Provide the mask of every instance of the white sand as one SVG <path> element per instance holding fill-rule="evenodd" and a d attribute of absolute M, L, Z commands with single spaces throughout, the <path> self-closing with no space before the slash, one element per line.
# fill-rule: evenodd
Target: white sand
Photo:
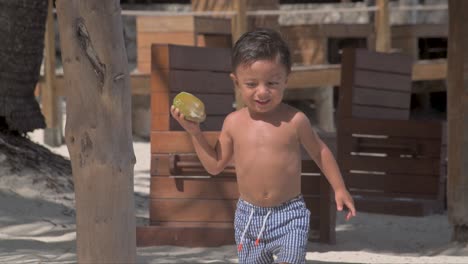
<path fill-rule="evenodd" d="M 337 245 L 326 245 L 310 242 L 307 256 L 308 263 L 468 263 L 468 246 L 450 243 L 451 229 L 446 215 L 436 215 L 418 218 L 359 213 L 358 217 L 349 222 L 343 221 L 343 215 L 339 214 L 337 221 Z M 45 187 L 45 182 L 32 183 L 36 176 L 31 173 L 19 175 L 5 171 L 1 165 L 5 158 L 0 157 L 0 263 L 76 263 L 75 246 L 76 230 L 73 206 L 73 193 L 65 191 L 59 194 Z M 185 248 L 168 246 L 143 248 L 137 248 L 139 263 L 237 263 L 235 245 L 215 248 Z M 134 142 L 134 149 L 137 160 L 135 168 L 135 197 L 137 224 L 144 225 L 148 220 L 148 206 L 150 155 L 150 146 L 148 142 Z M 29 134 L 34 141 L 42 143 L 42 130 Z M 65 145 L 58 148 L 51 148 L 54 152 L 68 156 L 68 152 Z"/>

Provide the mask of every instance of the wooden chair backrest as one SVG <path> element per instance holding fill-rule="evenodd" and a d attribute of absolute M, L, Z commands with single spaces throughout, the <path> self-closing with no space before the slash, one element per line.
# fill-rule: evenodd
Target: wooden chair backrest
<path fill-rule="evenodd" d="M 443 195 L 441 165 L 441 151 L 443 127 L 440 122 L 409 120 L 411 89 L 411 59 L 401 54 L 387 54 L 359 49 L 346 49 L 343 54 L 342 71 L 342 83 L 339 91 L 338 120 L 338 160 L 346 182 L 363 211 L 412 215 L 420 215 L 426 212 L 441 210 L 443 203 Z"/>
<path fill-rule="evenodd" d="M 207 115 L 206 121 L 201 124 L 201 128 L 206 131 L 217 131 L 221 130 L 222 124 L 226 115 L 235 110 L 233 106 L 235 100 L 233 84 L 229 76 L 231 71 L 230 56 L 230 50 L 223 48 L 216 48 L 198 47 L 164 44 L 152 44 L 152 51 L 151 87 L 152 91 L 152 131 L 181 131 L 183 130 L 177 122 L 170 115 L 169 109 L 173 99 L 179 92 L 185 91 L 193 94 L 203 101 Z"/>
<path fill-rule="evenodd" d="M 380 53 L 363 49 L 344 49 L 342 67 L 342 80 L 339 92 L 339 97 L 338 118 L 366 118 L 404 120 L 408 120 L 410 112 L 412 61 L 411 57 L 401 54 L 391 53 L 393 54 Z"/>

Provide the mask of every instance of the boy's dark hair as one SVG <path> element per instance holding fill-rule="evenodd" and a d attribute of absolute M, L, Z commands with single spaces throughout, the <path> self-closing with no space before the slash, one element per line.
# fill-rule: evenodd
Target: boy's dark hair
<path fill-rule="evenodd" d="M 288 74 L 291 72 L 291 64 L 290 51 L 288 45 L 277 31 L 270 29 L 258 29 L 256 30 L 244 33 L 235 44 L 232 53 L 232 68 L 234 72 L 239 65 L 250 65 L 256 61 L 266 59 L 274 59 L 279 56 L 280 63 L 285 66 Z"/>

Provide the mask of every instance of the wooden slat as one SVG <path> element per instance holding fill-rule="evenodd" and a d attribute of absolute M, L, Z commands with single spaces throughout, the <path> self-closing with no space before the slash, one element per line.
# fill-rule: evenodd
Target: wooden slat
<path fill-rule="evenodd" d="M 159 69 L 157 68 L 168 69 L 191 70 L 200 70 L 213 71 L 228 72 L 231 70 L 230 49 L 220 48 L 196 47 L 174 45 L 152 44 L 152 68 Z"/>
<path fill-rule="evenodd" d="M 233 108 L 234 96 L 233 94 L 210 94 L 192 93 L 197 97 L 204 103 L 205 107 L 205 112 L 214 115 L 226 115 L 236 110 Z M 179 92 L 172 92 L 169 94 L 160 92 L 162 93 L 153 93 L 151 97 L 151 105 L 153 114 L 168 114 L 174 98 Z"/>
<path fill-rule="evenodd" d="M 407 24 L 403 25 L 392 25 L 391 30 L 392 37 L 419 38 L 424 38 L 435 37 L 444 38 L 448 36 L 448 25 L 446 24 Z"/>
<path fill-rule="evenodd" d="M 343 171 L 355 170 L 362 171 L 370 171 L 385 172 L 388 174 L 413 174 L 420 175 L 435 176 L 439 174 L 440 165 L 439 163 L 439 159 L 422 159 L 402 158 L 380 157 L 350 155 L 341 159 L 340 164 Z"/>
<path fill-rule="evenodd" d="M 194 20 L 194 29 L 196 33 L 201 34 L 219 34 L 230 35 L 231 33 L 231 20 L 227 18 L 202 17 L 195 17 Z"/>
<path fill-rule="evenodd" d="M 160 114 L 156 113 L 152 113 L 151 116 L 151 131 L 166 131 L 173 130 L 175 129 L 171 129 L 171 121 L 172 117 L 168 113 Z"/>
<path fill-rule="evenodd" d="M 374 119 L 343 119 L 339 121 L 339 133 L 350 134 L 386 135 L 393 137 L 402 137 L 426 139 L 440 139 L 442 135 L 442 125 L 440 121 L 404 120 L 385 120 L 385 121 Z"/>
<path fill-rule="evenodd" d="M 394 108 L 376 107 L 368 106 L 354 105 L 351 112 L 353 117 L 358 118 L 381 119 L 381 120 L 385 119 L 394 120 L 409 120 L 409 109 Z"/>
<path fill-rule="evenodd" d="M 149 61 L 137 61 L 137 69 L 139 73 L 145 74 L 149 74 L 151 71 L 151 62 Z M 148 94 L 149 92 L 150 88 L 149 90 L 148 88 Z"/>
<path fill-rule="evenodd" d="M 166 92 L 161 92 L 157 93 L 153 93 L 151 96 L 151 111 L 152 115 L 160 115 L 164 114 L 168 115 L 170 112 L 170 107 L 172 104 L 172 99 L 170 94 Z"/>
<path fill-rule="evenodd" d="M 230 94 L 234 95 L 234 88 L 232 80 L 230 78 L 228 73 L 205 71 L 170 70 L 172 71 L 162 70 L 155 70 L 151 76 L 151 88 L 152 92 L 168 92 L 166 91 L 176 92 L 203 93 Z"/>
<path fill-rule="evenodd" d="M 151 45 L 155 43 L 167 44 L 188 45 L 195 45 L 194 32 L 141 32 L 137 34 L 137 53 L 139 61 L 150 61 L 151 57 Z"/>
<path fill-rule="evenodd" d="M 381 106 L 385 107 L 406 109 L 408 112 L 410 105 L 410 97 L 409 92 L 402 92 L 384 91 L 372 88 L 368 88 L 354 87 L 353 96 L 353 103 L 355 104 L 373 106 Z"/>
<path fill-rule="evenodd" d="M 173 153 L 167 154 L 152 154 L 151 157 L 150 174 L 155 177 L 162 176 L 175 176 L 184 178 L 184 176 L 190 177 L 191 176 L 202 176 L 211 177 L 212 175 L 208 174 L 203 168 L 196 154 L 192 153 L 181 154 L 177 153 Z M 229 164 L 224 171 L 213 177 L 235 177 L 234 168 L 232 164 Z M 196 164 L 196 166 L 187 166 L 187 162 L 192 164 Z"/>
<path fill-rule="evenodd" d="M 151 134 L 151 140 L 150 138 L 151 146 L 151 153 L 195 153 L 190 137 L 188 133 L 183 131 L 152 131 Z M 211 146 L 214 146 L 218 139 L 219 131 L 213 131 L 209 132 L 202 132 Z"/>
<path fill-rule="evenodd" d="M 235 177 L 231 177 L 215 176 L 216 177 L 204 178 L 190 178 L 154 177 L 150 177 L 150 199 L 165 198 L 192 199 L 238 199 L 239 195 L 237 183 Z"/>
<path fill-rule="evenodd" d="M 139 247 L 160 246 L 167 245 L 191 247 L 215 247 L 225 245 L 231 245 L 235 244 L 234 229 L 232 223 L 226 223 L 222 225 L 218 224 L 214 225 L 197 226 L 196 224 L 192 225 L 185 223 L 182 225 L 160 225 L 142 226 L 144 227 L 137 226 L 136 232 L 137 238 L 137 246 Z"/>
<path fill-rule="evenodd" d="M 436 201 L 432 200 L 423 201 L 418 199 L 408 200 L 403 200 L 383 198 L 364 198 L 356 196 L 353 196 L 355 203 L 357 209 L 358 207 L 360 211 L 377 213 L 380 214 L 387 214 L 407 216 L 419 216 L 426 215 L 432 213 L 441 213 L 443 209 L 442 210 L 441 204 Z"/>
<path fill-rule="evenodd" d="M 173 154 L 151 154 L 150 167 L 150 175 L 153 176 L 167 176 L 171 175 L 171 161 L 172 163 L 171 156 Z"/>
<path fill-rule="evenodd" d="M 403 194 L 424 195 L 433 195 L 433 198 L 436 198 L 439 190 L 439 180 L 436 176 L 432 177 L 413 175 L 408 175 L 398 174 L 394 175 L 388 174 L 384 175 L 370 174 L 361 174 L 347 173 L 345 178 L 348 189 L 360 189 L 381 191 L 385 193 L 391 193 L 405 195 Z"/>
<path fill-rule="evenodd" d="M 230 200 L 212 199 L 150 199 L 150 219 L 151 223 L 162 222 L 171 222 L 175 221 L 184 222 L 233 222 L 235 209 L 236 209 L 237 199 Z M 313 197 L 303 196 L 307 207 L 311 212 L 311 216 L 316 217 L 320 212 L 320 199 Z"/>
<path fill-rule="evenodd" d="M 198 35 L 197 38 L 197 45 L 195 46 L 211 47 L 216 48 L 231 48 L 232 46 L 232 40 L 231 35 L 211 34 L 207 34 L 203 35 Z"/>
<path fill-rule="evenodd" d="M 287 85 L 288 89 L 294 89 L 316 87 L 331 86 L 335 86 L 340 84 L 340 67 L 335 65 L 323 66 L 298 67 L 293 67 L 293 70 L 289 77 Z"/>
<path fill-rule="evenodd" d="M 193 31 L 194 27 L 194 19 L 192 15 L 185 16 L 160 16 L 156 17 L 146 16 L 137 16 L 136 21 L 136 26 L 137 34 L 141 32 L 184 32 Z"/>
<path fill-rule="evenodd" d="M 323 176 L 320 180 L 320 203 L 319 224 L 320 222 L 319 231 L 319 240 L 324 243 L 328 243 L 333 244 L 336 242 L 336 234 L 335 230 L 336 224 L 336 204 L 334 198 L 333 192 L 331 186 L 327 180 Z"/>
<path fill-rule="evenodd" d="M 411 90 L 411 75 L 398 74 L 394 74 L 386 72 L 380 72 L 368 70 L 356 70 L 355 73 L 354 86 L 362 87 L 377 88 L 389 90 L 400 91 L 409 93 Z"/>
<path fill-rule="evenodd" d="M 306 204 L 306 206 L 309 210 L 311 214 L 311 218 L 319 216 L 321 211 L 320 202 L 320 198 L 314 195 L 315 196 L 304 195 L 304 200 Z"/>
<path fill-rule="evenodd" d="M 447 74 L 447 61 L 444 59 L 440 59 L 438 60 L 427 60 L 419 61 L 413 64 L 412 71 L 412 81 L 431 80 L 441 80 L 446 78 Z"/>
<path fill-rule="evenodd" d="M 302 172 L 307 173 L 321 173 L 320 169 L 318 167 L 315 162 L 308 157 L 308 154 L 303 154 L 306 156 L 302 158 Z"/>
<path fill-rule="evenodd" d="M 400 53 L 380 53 L 371 51 L 364 49 L 356 49 L 355 57 L 356 55 L 355 67 L 358 69 L 365 69 L 377 71 L 397 73 L 404 74 L 411 74 L 412 59 L 408 56 Z"/>
<path fill-rule="evenodd" d="M 350 135 L 340 142 L 340 151 L 344 153 L 358 152 L 365 153 L 374 153 L 385 154 L 391 157 L 399 157 L 402 155 L 411 155 L 420 158 L 437 158 L 441 156 L 441 140 L 432 140 L 409 138 L 405 137 L 401 138 L 396 137 L 392 138 L 377 138 L 355 137 Z"/>
<path fill-rule="evenodd" d="M 316 176 L 302 176 L 301 179 L 301 190 L 302 194 L 306 196 L 308 195 L 315 196 L 320 195 L 320 182 L 322 175 L 318 175 Z"/>
<path fill-rule="evenodd" d="M 323 37 L 328 38 L 332 37 L 347 38 L 366 38 L 373 33 L 373 29 L 372 25 L 368 24 L 326 24 L 314 25 L 308 24 L 310 25 L 291 25 L 281 26 L 280 30 L 283 35 L 288 39 L 295 38 L 301 38 L 305 37 L 310 38 L 318 38 Z"/>
<path fill-rule="evenodd" d="M 234 212 L 236 207 L 237 200 L 231 199 L 232 200 L 210 199 L 150 199 L 149 202 L 150 211 L 149 213 L 151 222 L 183 221 L 223 222 L 233 222 L 234 218 Z"/>

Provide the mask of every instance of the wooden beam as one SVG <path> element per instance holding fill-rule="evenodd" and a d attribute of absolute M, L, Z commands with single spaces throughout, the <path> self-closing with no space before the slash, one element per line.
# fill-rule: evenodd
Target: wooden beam
<path fill-rule="evenodd" d="M 376 51 L 383 52 L 389 52 L 391 48 L 391 33 L 390 29 L 389 2 L 388 0 L 377 0 L 376 4 L 378 8 L 375 18 L 376 43 Z"/>
<path fill-rule="evenodd" d="M 45 82 L 42 88 L 41 94 L 42 100 L 42 111 L 46 121 L 46 128 L 44 131 L 44 143 L 51 146 L 60 146 L 62 143 L 62 124 L 60 116 L 58 95 L 57 94 L 57 87 L 55 75 L 56 56 L 55 53 L 56 50 L 55 45 L 55 33 L 53 7 L 53 0 L 48 0 L 48 12 L 46 24 L 45 43 Z"/>
<path fill-rule="evenodd" d="M 242 34 L 244 34 L 247 30 L 248 25 L 247 22 L 247 18 L 246 14 L 247 10 L 247 0 L 238 0 L 234 1 L 233 0 L 234 10 L 238 13 L 232 17 L 232 23 L 231 21 L 232 28 L 231 33 L 232 31 L 232 37 L 233 47 Z M 235 93 L 236 109 L 240 109 L 245 106 L 242 100 L 238 89 L 235 89 Z"/>
<path fill-rule="evenodd" d="M 448 140 L 448 186 L 447 191 L 448 211 L 449 219 L 453 227 L 453 233 L 452 240 L 464 243 L 468 242 L 468 99 L 468 57 L 468 28 L 464 25 L 468 8 L 468 1 L 456 0 L 449 0 L 449 30 L 448 53 L 447 100 Z"/>
<path fill-rule="evenodd" d="M 327 86 L 340 86 L 341 70 L 341 65 L 335 65 L 325 64 L 323 65 L 318 65 L 294 67 L 288 81 L 288 89 L 306 89 Z M 439 60 L 420 60 L 413 64 L 412 81 L 434 80 L 442 80 L 446 78 L 447 74 L 447 62 L 444 58 Z M 130 84 L 133 94 L 140 94 L 138 95 L 150 94 L 150 78 L 149 74 L 130 74 Z M 63 74 L 58 74 L 56 78 L 57 94 L 59 96 L 65 96 Z M 40 81 L 42 87 L 45 81 L 44 76 L 41 76 Z"/>
<path fill-rule="evenodd" d="M 241 35 L 247 31 L 247 18 L 246 14 L 247 10 L 247 0 L 235 0 L 237 1 L 233 1 L 233 8 L 235 12 L 236 10 L 236 15 L 232 17 L 232 31 L 231 29 L 232 34 L 232 38 L 233 44 L 238 40 Z"/>

